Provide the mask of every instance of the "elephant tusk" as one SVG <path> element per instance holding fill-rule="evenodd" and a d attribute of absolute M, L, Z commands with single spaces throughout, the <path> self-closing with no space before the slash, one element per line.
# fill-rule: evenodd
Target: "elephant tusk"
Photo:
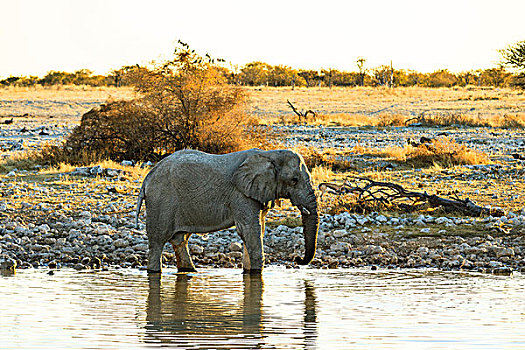
<path fill-rule="evenodd" d="M 311 212 L 304 207 L 302 206 L 299 207 L 299 208 L 301 212 L 305 215 L 311 215 Z"/>

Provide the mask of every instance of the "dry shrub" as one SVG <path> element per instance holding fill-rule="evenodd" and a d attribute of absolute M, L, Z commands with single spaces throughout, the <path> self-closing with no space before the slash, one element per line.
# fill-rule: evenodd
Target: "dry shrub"
<path fill-rule="evenodd" d="M 328 182 L 329 181 L 333 180 L 336 175 L 335 174 L 332 169 L 325 166 L 318 166 L 311 169 L 311 178 L 314 183 Z"/>
<path fill-rule="evenodd" d="M 419 168 L 437 165 L 443 167 L 451 167 L 456 165 L 475 164 L 486 164 L 491 161 L 486 153 L 476 150 L 470 149 L 464 145 L 459 144 L 453 139 L 443 137 L 432 140 L 432 142 L 427 144 L 422 144 L 416 147 L 407 144 L 404 148 L 394 148 L 390 155 L 396 159 L 405 163 L 411 166 Z"/>
<path fill-rule="evenodd" d="M 61 146 L 51 146 L 43 150 L 43 155 L 52 165 L 64 162 L 79 164 L 85 164 L 106 159 L 119 160 L 150 160 L 157 161 L 179 149 L 196 149 L 212 153 L 226 153 L 254 147 L 266 147 L 269 131 L 258 125 L 258 121 L 248 117 L 245 113 L 247 96 L 243 89 L 232 85 L 228 85 L 220 70 L 211 59 L 206 60 L 183 44 L 175 52 L 175 58 L 151 69 L 139 67 L 130 71 L 127 78 L 136 88 L 138 97 L 133 100 L 108 102 L 84 114 L 79 125 Z"/>
<path fill-rule="evenodd" d="M 404 116 L 399 114 L 380 114 L 378 118 L 377 125 L 378 126 L 383 126 L 381 127 L 390 126 L 405 126 L 405 120 L 408 119 Z"/>
<path fill-rule="evenodd" d="M 6 173 L 11 171 L 15 169 L 20 170 L 34 170 L 39 164 L 34 152 L 26 152 L 22 153 L 18 153 L 13 155 L 9 158 L 5 159 L 0 162 L 0 173 Z"/>
<path fill-rule="evenodd" d="M 323 167 L 329 169 L 333 171 L 340 171 L 355 170 L 354 166 L 350 158 L 344 154 L 340 154 L 340 153 L 333 149 L 329 149 L 321 150 L 317 148 L 313 147 L 308 147 L 302 146 L 297 148 L 294 150 L 302 155 L 308 168 L 311 170 L 317 167 Z"/>
<path fill-rule="evenodd" d="M 505 114 L 504 116 L 500 117 L 496 120 L 496 126 L 507 129 L 524 129 L 525 127 L 525 114 L 509 115 Z"/>
<path fill-rule="evenodd" d="M 408 125 L 414 125 L 428 127 L 439 127 L 454 126 L 477 127 L 490 127 L 491 125 L 489 121 L 478 116 L 468 116 L 463 114 L 455 113 L 447 113 L 427 114 L 424 112 L 415 118 L 408 119 L 404 122 Z"/>
<path fill-rule="evenodd" d="M 359 114 L 351 113 L 353 114 L 341 113 L 319 113 L 314 117 L 310 114 L 305 118 L 300 118 L 296 115 L 292 114 L 281 115 L 275 118 L 269 119 L 270 124 L 289 125 L 319 125 L 350 126 L 368 126 L 375 125 L 376 123 L 375 117 Z"/>

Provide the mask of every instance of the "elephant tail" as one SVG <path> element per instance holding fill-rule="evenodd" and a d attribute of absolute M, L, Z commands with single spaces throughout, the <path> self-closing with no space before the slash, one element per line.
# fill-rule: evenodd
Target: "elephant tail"
<path fill-rule="evenodd" d="M 146 181 L 144 181 L 142 185 L 138 196 L 136 208 L 135 217 L 135 228 L 138 228 L 138 220 L 143 200 L 145 197 L 145 193 Z"/>

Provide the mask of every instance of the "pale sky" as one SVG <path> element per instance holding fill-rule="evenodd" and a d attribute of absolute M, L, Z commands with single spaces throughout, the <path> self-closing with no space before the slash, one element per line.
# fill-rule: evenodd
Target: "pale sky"
<path fill-rule="evenodd" d="M 379 0 L 339 1 L 323 0 L 207 1 L 201 0 L 171 1 L 149 0 L 142 1 L 122 0 L 0 0 L 0 78 L 21 75 L 44 75 L 51 70 L 75 71 L 84 67 L 103 75 L 124 65 L 141 64 L 169 57 L 178 38 L 202 54 L 208 53 L 214 57 L 223 58 L 238 66 L 254 61 L 286 65 L 296 68 L 323 69 L 331 68 L 357 72 L 356 59 L 364 56 L 368 69 L 392 62 L 395 69 L 412 69 L 423 72 L 445 69 L 457 72 L 473 69 L 496 67 L 500 59 L 498 50 L 525 39 L 525 0 L 519 0 L 429 0 Z"/>

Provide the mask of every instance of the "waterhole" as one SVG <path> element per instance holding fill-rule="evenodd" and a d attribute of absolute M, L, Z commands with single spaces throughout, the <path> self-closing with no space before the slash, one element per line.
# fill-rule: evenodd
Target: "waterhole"
<path fill-rule="evenodd" d="M 525 348 L 525 276 L 496 276 L 470 273 L 411 270 L 369 270 L 347 269 L 333 270 L 268 268 L 261 276 L 243 275 L 239 269 L 204 269 L 197 273 L 181 274 L 166 269 L 162 275 L 150 275 L 138 270 L 119 270 L 79 272 L 66 269 L 57 270 L 52 276 L 43 270 L 20 270 L 14 275 L 0 277 L 0 345 L 1 349 L 62 348 L 88 349 L 143 348 L 168 347 L 186 349 L 306 349 L 393 348 L 491 348 Z"/>

